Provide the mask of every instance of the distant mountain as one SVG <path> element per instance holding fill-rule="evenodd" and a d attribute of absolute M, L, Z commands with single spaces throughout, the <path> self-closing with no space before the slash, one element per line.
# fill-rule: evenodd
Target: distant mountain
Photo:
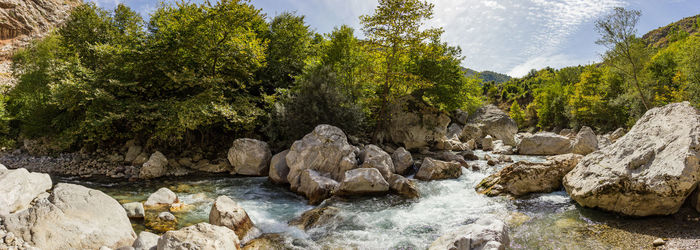
<path fill-rule="evenodd" d="M 660 28 L 651 31 L 641 37 L 651 46 L 658 48 L 667 46 L 668 44 L 686 36 L 694 34 L 700 32 L 700 14 L 692 17 L 688 17 L 681 20 Z"/>
<path fill-rule="evenodd" d="M 468 76 L 473 76 L 477 74 L 479 74 L 479 78 L 486 82 L 492 81 L 496 83 L 500 83 L 505 82 L 511 79 L 511 77 L 507 75 L 504 74 L 491 71 L 485 71 L 479 72 L 471 69 L 465 68 L 464 67 L 465 75 Z"/>

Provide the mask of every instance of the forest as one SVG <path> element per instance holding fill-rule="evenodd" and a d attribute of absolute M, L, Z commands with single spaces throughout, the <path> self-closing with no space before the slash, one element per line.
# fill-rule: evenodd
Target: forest
<path fill-rule="evenodd" d="M 445 112 L 460 110 L 471 112 L 485 103 L 493 103 L 509 113 L 523 131 L 552 130 L 588 126 L 600 132 L 631 126 L 649 108 L 686 100 L 697 106 L 700 101 L 700 18 L 694 17 L 667 29 L 663 43 L 637 36 L 635 27 L 641 12 L 619 8 L 595 24 L 600 35 L 599 43 L 608 49 L 600 63 L 555 69 L 532 70 L 526 77 L 514 78 L 492 72 L 485 78 L 464 68 L 462 50 L 441 40 L 442 28 L 427 27 L 426 22 L 433 17 L 433 4 L 418 0 L 404 1 L 381 0 L 378 8 L 370 15 L 361 16 L 361 31 L 342 24 L 327 34 L 315 33 L 302 16 L 290 11 L 270 18 L 246 0 L 224 0 L 214 4 L 164 3 L 146 20 L 124 4 L 108 11 L 90 3 L 75 8 L 66 23 L 49 35 L 15 54 L 13 66 L 18 85 L 0 90 L 0 146 L 12 147 L 25 138 L 42 138 L 54 152 L 114 147 L 136 138 L 147 146 L 179 151 L 194 146 L 215 150 L 230 142 L 230 138 L 248 137 L 266 140 L 275 148 L 285 148 L 319 124 L 331 124 L 356 137 L 371 140 L 387 123 L 386 106 L 403 95 L 414 95 Z"/>

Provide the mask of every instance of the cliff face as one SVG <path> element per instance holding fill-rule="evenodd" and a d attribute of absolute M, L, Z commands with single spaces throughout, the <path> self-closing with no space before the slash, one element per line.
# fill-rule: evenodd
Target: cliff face
<path fill-rule="evenodd" d="M 0 85 L 13 85 L 11 66 L 11 57 L 15 50 L 27 45 L 33 39 L 40 38 L 53 28 L 63 22 L 69 15 L 72 8 L 81 4 L 82 0 L 0 0 Z"/>

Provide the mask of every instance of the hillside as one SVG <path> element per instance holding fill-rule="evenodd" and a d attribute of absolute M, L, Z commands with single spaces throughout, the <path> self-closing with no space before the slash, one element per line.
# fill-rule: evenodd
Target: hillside
<path fill-rule="evenodd" d="M 665 47 L 671 42 L 675 41 L 692 34 L 698 33 L 700 30 L 700 14 L 692 17 L 688 17 L 681 20 L 660 28 L 651 31 L 646 34 L 642 37 L 649 45 L 656 48 Z"/>
<path fill-rule="evenodd" d="M 464 69 L 466 77 L 467 76 L 472 76 L 480 73 L 479 78 L 481 79 L 485 82 L 489 82 L 492 81 L 496 83 L 502 83 L 507 81 L 511 79 L 511 77 L 507 75 L 504 74 L 491 71 L 484 71 L 480 72 L 470 69 L 466 68 Z"/>

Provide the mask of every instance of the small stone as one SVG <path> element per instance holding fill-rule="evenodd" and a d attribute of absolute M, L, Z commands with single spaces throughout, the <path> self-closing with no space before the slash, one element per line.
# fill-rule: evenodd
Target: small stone
<path fill-rule="evenodd" d="M 158 219 L 164 221 L 176 221 L 176 218 L 172 213 L 168 212 L 162 212 L 158 214 Z"/>
<path fill-rule="evenodd" d="M 665 240 L 661 238 L 657 238 L 657 239 L 653 241 L 653 246 L 657 247 L 660 246 L 665 245 Z"/>

